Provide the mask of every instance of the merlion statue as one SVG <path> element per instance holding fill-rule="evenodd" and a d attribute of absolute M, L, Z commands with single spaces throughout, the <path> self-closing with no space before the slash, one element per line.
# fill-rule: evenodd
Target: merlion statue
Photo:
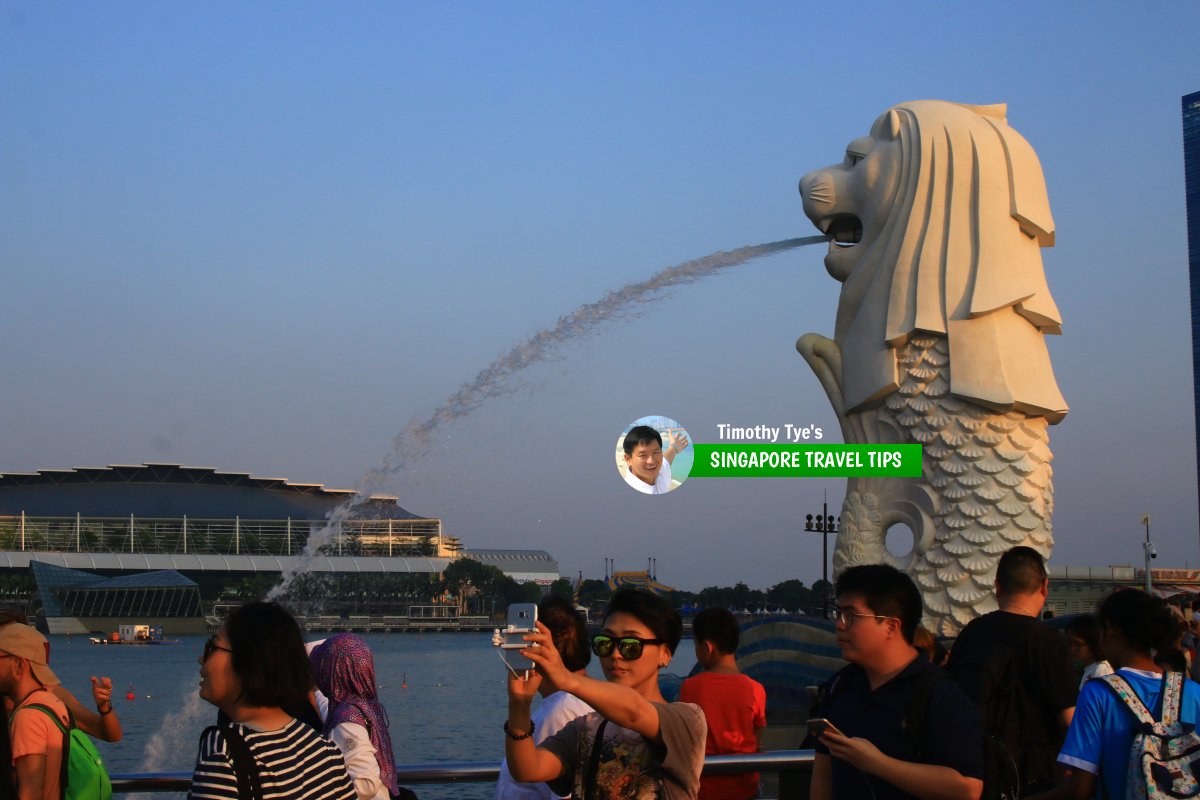
<path fill-rule="evenodd" d="M 1052 471 L 1047 426 L 1059 422 L 1068 410 L 1054 377 L 1043 335 L 1061 333 L 1061 318 L 1045 281 L 1040 249 L 1054 244 L 1054 229 L 1040 163 L 1030 144 L 1006 123 L 1006 106 L 970 106 L 938 101 L 918 101 L 895 105 L 876 120 L 869 134 L 848 144 L 843 162 L 805 175 L 800 183 L 804 212 L 830 240 L 825 267 L 842 285 L 833 340 L 810 332 L 795 343 L 827 392 L 847 443 L 921 443 L 924 473 L 920 479 L 849 478 L 833 562 L 835 572 L 858 563 L 890 563 L 910 573 L 923 593 L 927 627 L 950 636 L 973 618 L 996 607 L 992 584 L 999 555 L 1016 544 L 1030 545 L 1048 558 L 1052 548 Z M 892 526 L 908 526 L 914 539 L 907 555 L 890 553 L 885 541 Z"/>

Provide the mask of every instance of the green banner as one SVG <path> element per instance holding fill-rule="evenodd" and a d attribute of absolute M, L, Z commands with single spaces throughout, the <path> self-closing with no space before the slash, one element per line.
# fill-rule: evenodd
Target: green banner
<path fill-rule="evenodd" d="M 694 443 L 695 457 L 689 478 L 783 477 L 920 477 L 922 473 L 922 453 L 920 444 L 870 445 L 836 444 L 818 445 L 740 444 L 708 444 Z"/>

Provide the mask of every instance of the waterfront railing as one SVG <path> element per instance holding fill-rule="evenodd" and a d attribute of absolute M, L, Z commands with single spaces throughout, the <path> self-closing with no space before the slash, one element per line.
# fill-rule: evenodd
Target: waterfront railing
<path fill-rule="evenodd" d="M 754 772 L 778 775 L 777 789 L 772 795 L 790 800 L 805 800 L 808 796 L 808 789 L 814 755 L 812 750 L 781 750 L 749 754 L 710 756 L 705 757 L 703 775 L 718 775 Z M 428 764 L 397 765 L 399 784 L 411 787 L 425 785 L 496 782 L 501 761 L 481 762 L 440 762 Z M 111 775 L 114 793 L 148 792 L 152 793 L 185 792 L 191 787 L 191 772 L 165 772 L 161 773 L 132 773 Z"/>

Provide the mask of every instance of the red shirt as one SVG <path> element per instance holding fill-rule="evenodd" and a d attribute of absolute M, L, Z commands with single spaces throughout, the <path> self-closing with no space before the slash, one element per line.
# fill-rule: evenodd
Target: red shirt
<path fill-rule="evenodd" d="M 754 753 L 758 748 L 755 730 L 766 726 L 766 694 L 762 685 L 745 675 L 702 672 L 683 681 L 679 700 L 698 704 L 704 712 L 708 725 L 705 754 Z M 699 800 L 745 800 L 757 794 L 759 773 L 743 773 L 729 776 L 702 776 L 699 794 Z"/>

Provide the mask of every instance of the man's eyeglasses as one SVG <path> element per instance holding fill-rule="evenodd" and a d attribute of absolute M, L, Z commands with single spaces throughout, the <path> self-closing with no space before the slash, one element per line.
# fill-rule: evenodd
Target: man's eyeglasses
<path fill-rule="evenodd" d="M 204 642 L 202 660 L 206 662 L 216 650 L 232 653 L 233 649 L 217 645 L 215 635 Z"/>
<path fill-rule="evenodd" d="M 657 645 L 665 644 L 663 640 L 655 639 L 646 639 L 632 636 L 620 637 L 614 637 L 600 633 L 592 638 L 592 651 L 601 658 L 610 656 L 615 648 L 622 658 L 628 660 L 637 660 L 642 656 L 645 644 Z"/>
<path fill-rule="evenodd" d="M 845 627 L 850 627 L 856 618 L 862 617 L 886 620 L 891 619 L 900 619 L 897 617 L 860 613 L 852 610 L 840 608 L 835 608 L 834 617 L 836 623 Z"/>

